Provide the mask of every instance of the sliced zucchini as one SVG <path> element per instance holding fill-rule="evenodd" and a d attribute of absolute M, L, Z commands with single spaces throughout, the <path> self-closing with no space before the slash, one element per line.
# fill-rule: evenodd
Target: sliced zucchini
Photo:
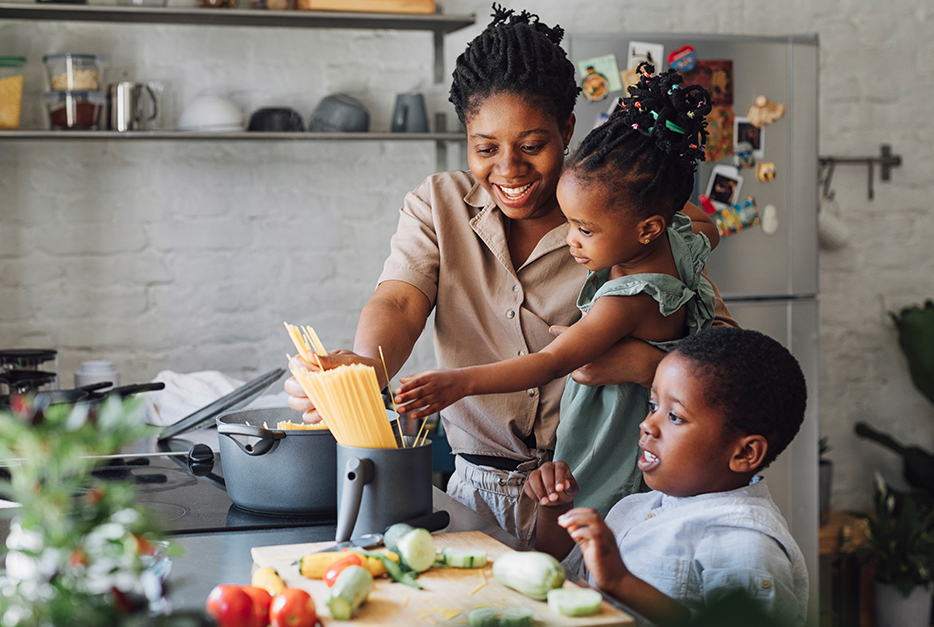
<path fill-rule="evenodd" d="M 483 549 L 457 549 L 447 546 L 442 549 L 438 559 L 445 567 L 464 568 L 480 568 L 486 566 L 487 562 L 487 552 Z"/>
<path fill-rule="evenodd" d="M 531 609 L 523 606 L 518 606 L 505 609 L 501 613 L 499 617 L 499 627 L 532 627 L 534 624 L 533 613 Z"/>
<path fill-rule="evenodd" d="M 468 615 L 468 622 L 471 627 L 499 627 L 500 623 L 500 613 L 496 608 L 490 607 L 483 607 L 472 610 Z"/>
<path fill-rule="evenodd" d="M 545 600 L 549 591 L 556 588 L 561 588 L 565 580 L 565 572 L 561 563 L 549 554 L 541 552 L 531 551 L 526 552 L 510 551 L 498 557 L 493 564 L 492 571 L 495 578 L 501 583 L 531 598 L 538 600 Z"/>
<path fill-rule="evenodd" d="M 337 620 L 348 620 L 369 594 L 373 586 L 373 578 L 368 570 L 360 566 L 349 566 L 340 573 L 330 591 L 326 602 L 332 617 Z"/>
<path fill-rule="evenodd" d="M 419 573 L 427 570 L 434 564 L 435 558 L 434 542 L 430 532 L 422 528 L 415 528 L 403 535 L 395 541 L 395 546 L 386 546 L 399 555 L 403 562 L 412 570 Z"/>
<path fill-rule="evenodd" d="M 602 597 L 600 593 L 594 590 L 583 588 L 563 588 L 552 590 L 547 593 L 547 601 L 550 611 L 566 616 L 587 616 L 599 613 L 602 601 Z"/>

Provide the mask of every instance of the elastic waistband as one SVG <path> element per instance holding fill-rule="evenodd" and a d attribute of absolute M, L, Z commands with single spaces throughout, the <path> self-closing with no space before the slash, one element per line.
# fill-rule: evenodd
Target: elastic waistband
<path fill-rule="evenodd" d="M 475 465 L 484 466 L 509 471 L 513 471 L 517 470 L 520 464 L 525 463 L 525 460 L 516 460 L 508 458 L 492 456 L 478 455 L 460 453 L 458 456 L 470 463 Z"/>

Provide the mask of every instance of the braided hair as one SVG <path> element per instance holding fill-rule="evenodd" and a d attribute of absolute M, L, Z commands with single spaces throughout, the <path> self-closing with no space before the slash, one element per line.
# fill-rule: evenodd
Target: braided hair
<path fill-rule="evenodd" d="M 465 125 L 467 117 L 473 115 L 488 96 L 501 93 L 513 94 L 541 108 L 561 123 L 569 119 L 580 90 L 575 81 L 573 65 L 560 45 L 565 32 L 560 26 L 549 27 L 539 22 L 538 16 L 525 11 L 518 13 L 493 3 L 493 19 L 483 32 L 474 39 L 456 60 L 449 100 L 454 106 L 460 122 Z"/>
<path fill-rule="evenodd" d="M 583 181 L 601 183 L 612 182 L 610 197 L 618 198 L 617 204 L 631 207 L 635 218 L 642 219 L 659 214 L 670 224 L 674 215 L 689 199 L 693 188 L 696 163 L 705 159 L 704 146 L 707 137 L 705 116 L 711 112 L 711 99 L 708 92 L 698 85 L 681 86 L 682 77 L 672 69 L 653 77 L 654 66 L 642 62 L 636 70 L 641 76 L 637 84 L 629 87 L 630 97 L 622 98 L 609 120 L 589 133 L 569 161 L 566 168 Z"/>

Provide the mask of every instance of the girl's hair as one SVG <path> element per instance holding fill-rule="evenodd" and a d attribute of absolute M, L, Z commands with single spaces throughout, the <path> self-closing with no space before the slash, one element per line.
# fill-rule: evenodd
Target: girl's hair
<path fill-rule="evenodd" d="M 707 91 L 698 85 L 681 86 L 682 77 L 672 69 L 653 77 L 654 66 L 643 62 L 636 70 L 641 76 L 637 84 L 629 87 L 630 96 L 621 99 L 609 120 L 589 133 L 569 160 L 567 168 L 575 176 L 584 181 L 604 184 L 617 205 L 629 206 L 637 220 L 659 214 L 670 224 L 674 215 L 688 200 L 692 192 L 697 160 L 704 160 L 704 146 L 707 137 L 705 116 L 711 111 L 711 100 Z"/>
<path fill-rule="evenodd" d="M 493 3 L 493 19 L 483 32 L 474 39 L 457 59 L 449 99 L 454 106 L 460 122 L 466 125 L 466 118 L 474 114 L 485 99 L 493 94 L 506 93 L 515 95 L 539 107 L 562 123 L 570 117 L 580 90 L 575 81 L 573 65 L 560 45 L 565 31 L 558 26 L 549 27 L 539 22 L 538 16 L 525 11 L 518 14 Z"/>

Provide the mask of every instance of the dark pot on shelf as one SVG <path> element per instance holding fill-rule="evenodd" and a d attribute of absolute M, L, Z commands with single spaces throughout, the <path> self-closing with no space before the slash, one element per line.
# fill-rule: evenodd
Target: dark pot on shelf
<path fill-rule="evenodd" d="M 251 116 L 247 130 L 249 131 L 270 132 L 301 132 L 305 130 L 304 123 L 299 113 L 292 109 L 287 107 L 267 107 L 255 111 Z"/>

